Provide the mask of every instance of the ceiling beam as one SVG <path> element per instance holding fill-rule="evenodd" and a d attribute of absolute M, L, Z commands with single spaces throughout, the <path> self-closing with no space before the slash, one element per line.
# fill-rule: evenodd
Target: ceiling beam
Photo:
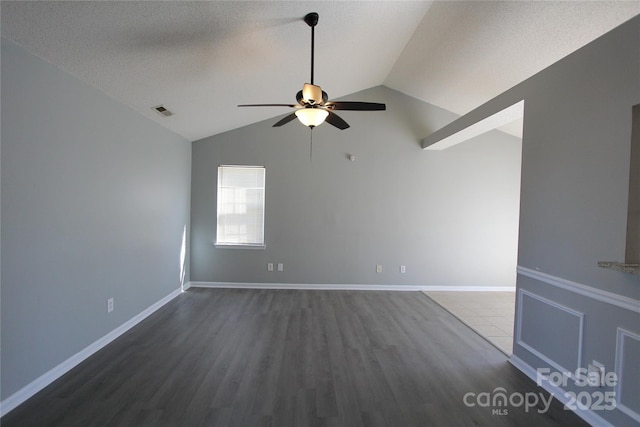
<path fill-rule="evenodd" d="M 450 147 L 522 118 L 524 113 L 524 99 L 494 113 L 483 117 L 476 121 L 468 122 L 468 115 L 463 116 L 428 136 L 422 140 L 422 148 L 426 150 L 442 150 Z"/>

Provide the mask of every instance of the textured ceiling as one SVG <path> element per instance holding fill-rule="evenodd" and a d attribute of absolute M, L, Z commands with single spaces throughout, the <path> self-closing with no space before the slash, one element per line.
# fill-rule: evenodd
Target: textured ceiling
<path fill-rule="evenodd" d="M 462 115 L 639 13 L 639 1 L 589 2 L 519 2 L 331 1 L 222 1 L 42 2 L 1 1 L 1 34 L 186 138 L 193 141 L 288 112 L 275 108 L 236 108 L 238 103 L 294 103 L 296 93 L 309 78 L 310 54 L 310 29 L 301 19 L 309 11 L 319 12 L 320 20 L 316 30 L 316 80 L 332 99 L 382 84 Z M 150 108 L 162 104 L 176 114 L 164 119 Z"/>
<path fill-rule="evenodd" d="M 585 1 L 441 1 L 434 3 L 418 27 L 403 53 L 384 82 L 387 86 L 459 114 L 464 114 L 526 79 L 640 13 L 640 1 L 615 1 L 607 2 Z"/>

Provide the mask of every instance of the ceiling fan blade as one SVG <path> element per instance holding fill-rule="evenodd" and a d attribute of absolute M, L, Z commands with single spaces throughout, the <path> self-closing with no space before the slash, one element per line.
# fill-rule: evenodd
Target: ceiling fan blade
<path fill-rule="evenodd" d="M 350 127 L 351 126 L 336 114 L 330 111 L 327 112 L 329 113 L 325 121 L 328 123 L 342 130 L 346 129 Z"/>
<path fill-rule="evenodd" d="M 296 119 L 296 117 L 295 113 L 291 113 L 273 125 L 272 127 L 279 127 L 295 119 Z"/>
<path fill-rule="evenodd" d="M 325 107 L 334 110 L 340 110 L 363 111 L 379 111 L 386 110 L 386 105 L 381 103 L 363 102 L 337 101 L 333 101 L 325 104 Z"/>
<path fill-rule="evenodd" d="M 294 108 L 298 106 L 291 104 L 241 104 L 243 105 L 238 105 L 238 107 L 276 107 L 274 106 L 281 107 L 287 107 Z"/>

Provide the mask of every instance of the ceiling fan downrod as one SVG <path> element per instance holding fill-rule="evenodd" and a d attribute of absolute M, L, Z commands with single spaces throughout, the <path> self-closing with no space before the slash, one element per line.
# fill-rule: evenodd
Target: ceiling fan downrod
<path fill-rule="evenodd" d="M 318 22 L 319 15 L 315 12 L 311 12 L 304 17 L 304 21 L 311 27 L 311 75 L 310 84 L 314 86 L 314 29 Z"/>

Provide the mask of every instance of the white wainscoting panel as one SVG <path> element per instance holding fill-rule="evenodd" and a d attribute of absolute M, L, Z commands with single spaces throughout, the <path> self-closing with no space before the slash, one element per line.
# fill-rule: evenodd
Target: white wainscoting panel
<path fill-rule="evenodd" d="M 615 372 L 618 379 L 615 391 L 618 409 L 636 421 L 640 423 L 640 395 L 638 391 L 640 388 L 640 367 L 625 362 L 627 358 L 636 360 L 640 359 L 640 335 L 634 333 L 617 327 Z"/>
<path fill-rule="evenodd" d="M 516 334 L 515 339 L 516 343 L 546 362 L 560 372 L 566 372 L 575 373 L 581 364 L 584 322 L 584 314 L 528 291 L 522 289 L 518 290 L 518 315 L 516 321 Z M 562 352 L 568 348 L 575 348 L 575 353 L 569 355 Z M 563 345 L 568 339 L 574 340 L 574 344 Z M 526 317 L 534 310 L 539 310 L 533 317 Z M 557 328 L 564 328 L 559 334 Z M 523 323 L 523 319 L 528 320 Z"/>

